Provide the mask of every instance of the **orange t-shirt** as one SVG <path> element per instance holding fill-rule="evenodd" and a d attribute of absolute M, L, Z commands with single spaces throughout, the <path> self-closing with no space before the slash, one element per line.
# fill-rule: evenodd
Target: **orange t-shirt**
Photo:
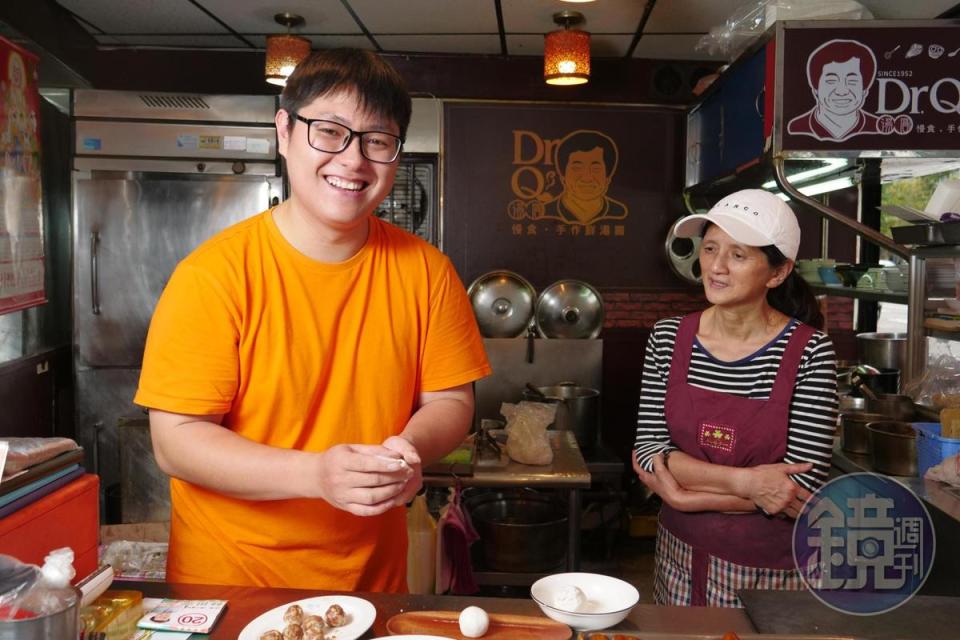
<path fill-rule="evenodd" d="M 224 414 L 223 426 L 253 441 L 281 448 L 321 451 L 340 443 L 378 444 L 403 430 L 421 391 L 436 391 L 461 385 L 487 375 L 490 370 L 469 301 L 449 260 L 434 248 L 414 236 L 371 216 L 368 241 L 357 254 L 343 263 L 321 264 L 296 251 L 281 235 L 269 210 L 221 232 L 182 261 L 166 286 L 150 325 L 136 404 L 169 412 L 201 415 Z M 172 519 L 167 574 L 169 581 L 346 590 L 405 591 L 406 529 L 403 507 L 375 517 L 357 517 L 318 499 L 255 501 L 235 499 L 175 478 L 171 480 Z"/>

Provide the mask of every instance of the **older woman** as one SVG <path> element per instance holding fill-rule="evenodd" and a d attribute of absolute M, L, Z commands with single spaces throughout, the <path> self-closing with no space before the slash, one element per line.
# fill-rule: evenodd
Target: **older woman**
<path fill-rule="evenodd" d="M 741 588 L 800 589 L 802 584 L 792 558 L 792 526 L 804 502 L 827 478 L 837 414 L 835 356 L 831 342 L 821 330 L 824 320 L 812 291 L 793 269 L 801 237 L 796 217 L 784 201 L 764 190 L 742 190 L 723 199 L 706 214 L 691 215 L 677 226 L 677 236 L 701 236 L 700 261 L 706 297 L 711 306 L 702 312 L 657 322 L 646 350 L 633 466 L 643 482 L 663 498 L 656 550 L 655 600 L 660 603 L 680 605 L 742 606 L 734 591 Z"/>

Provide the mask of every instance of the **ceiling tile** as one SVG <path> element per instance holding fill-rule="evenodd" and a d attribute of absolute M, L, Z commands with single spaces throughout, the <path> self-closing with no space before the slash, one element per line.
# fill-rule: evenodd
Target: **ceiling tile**
<path fill-rule="evenodd" d="M 623 57 L 632 41 L 633 35 L 601 35 L 591 35 L 591 55 L 595 57 Z M 540 35 L 507 35 L 507 47 L 509 55 L 535 55 L 542 56 L 544 49 L 544 38 Z"/>
<path fill-rule="evenodd" d="M 591 37 L 591 54 L 596 57 L 624 57 L 633 39 L 633 35 L 615 35 L 593 34 Z"/>
<path fill-rule="evenodd" d="M 861 4 L 868 8 L 876 19 L 928 19 L 933 18 L 952 8 L 957 4 L 957 0 L 925 0 L 908 2 L 904 0 L 860 0 Z"/>
<path fill-rule="evenodd" d="M 342 47 L 374 50 L 375 48 L 369 39 L 364 35 L 335 35 L 313 34 L 306 34 L 303 36 L 311 41 L 311 46 L 313 50 L 337 48 Z M 266 37 L 261 35 L 246 36 L 247 39 L 257 47 L 261 49 L 266 49 Z"/>
<path fill-rule="evenodd" d="M 449 36 L 427 35 L 373 35 L 384 50 L 389 51 L 444 53 L 495 54 L 501 53 L 499 35 L 457 35 Z"/>
<path fill-rule="evenodd" d="M 304 26 L 294 29 L 292 33 L 323 33 L 358 34 L 363 32 L 357 23 L 339 0 L 284 0 L 279 3 L 275 0 L 197 0 L 201 5 L 237 32 L 246 34 L 281 33 L 285 31 L 285 27 L 277 23 L 274 19 L 275 14 L 287 12 L 301 16 L 305 21 Z"/>
<path fill-rule="evenodd" d="M 170 33 L 174 34 L 187 33 L 227 33 L 226 29 L 205 13 L 186 0 L 126 0 L 119 2 L 112 0 L 58 0 L 61 5 L 102 31 L 108 33 L 146 33 L 159 34 Z"/>
<path fill-rule="evenodd" d="M 707 60 L 726 61 L 725 57 L 718 55 L 711 55 L 702 51 L 698 51 L 694 48 L 701 36 L 697 35 L 652 35 L 648 34 L 641 38 L 634 52 L 634 58 L 686 60 Z"/>
<path fill-rule="evenodd" d="M 559 28 L 552 20 L 553 14 L 565 9 L 576 11 L 584 15 L 585 21 L 579 28 L 594 33 L 634 33 L 643 14 L 645 3 L 638 0 L 603 0 L 596 2 L 579 4 L 559 2 L 555 0 L 502 0 L 504 27 L 507 32 L 520 34 L 543 33 Z"/>
<path fill-rule="evenodd" d="M 706 33 L 712 28 L 722 26 L 734 13 L 743 13 L 744 0 L 675 0 L 671 2 L 657 2 L 644 29 L 645 34 L 660 33 Z"/>
<path fill-rule="evenodd" d="M 113 44 L 127 46 L 160 47 L 178 47 L 187 49 L 194 48 L 233 48 L 250 50 L 249 46 L 239 38 L 229 35 L 186 34 L 178 35 L 150 35 L 137 34 L 133 35 L 117 35 L 107 36 L 95 35 L 96 39 L 103 45 Z"/>
<path fill-rule="evenodd" d="M 508 55 L 542 55 L 544 50 L 544 39 L 543 35 L 507 35 L 506 38 Z"/>
<path fill-rule="evenodd" d="M 498 33 L 498 28 L 494 0 L 349 0 L 350 5 L 368 30 L 375 34 L 381 33 L 400 34 L 423 34 Z"/>

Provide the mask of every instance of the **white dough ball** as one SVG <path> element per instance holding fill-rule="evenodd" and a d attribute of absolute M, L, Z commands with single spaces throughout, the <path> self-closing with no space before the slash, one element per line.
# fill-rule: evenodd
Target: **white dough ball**
<path fill-rule="evenodd" d="M 566 585 L 557 591 L 554 600 L 554 606 L 559 609 L 570 612 L 577 612 L 587 599 L 582 590 L 573 585 Z"/>
<path fill-rule="evenodd" d="M 460 631 L 465 637 L 475 638 L 483 636 L 487 631 L 489 627 L 489 616 L 482 608 L 475 606 L 469 606 L 462 611 L 459 617 L 459 625 Z"/>

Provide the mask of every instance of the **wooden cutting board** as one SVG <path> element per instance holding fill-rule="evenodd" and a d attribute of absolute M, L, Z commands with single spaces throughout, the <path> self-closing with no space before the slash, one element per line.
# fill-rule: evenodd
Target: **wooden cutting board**
<path fill-rule="evenodd" d="M 490 627 L 481 640 L 568 640 L 573 635 L 570 627 L 547 618 L 509 614 L 495 614 L 489 614 Z M 459 633 L 459 612 L 449 611 L 418 611 L 397 614 L 387 621 L 386 628 L 392 635 L 417 634 L 441 636 L 458 640 L 472 640 Z"/>

